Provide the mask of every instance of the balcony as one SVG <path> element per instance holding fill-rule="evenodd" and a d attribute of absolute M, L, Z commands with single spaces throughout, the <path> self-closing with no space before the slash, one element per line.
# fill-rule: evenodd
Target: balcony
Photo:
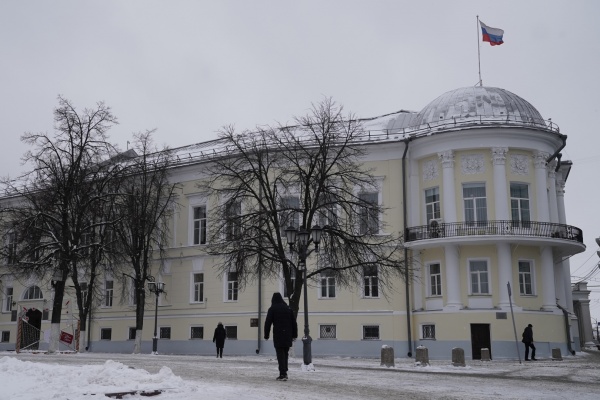
<path fill-rule="evenodd" d="M 498 236 L 514 241 L 517 237 L 521 238 L 538 239 L 555 239 L 582 244 L 583 246 L 583 237 L 582 230 L 574 226 L 545 222 L 498 220 L 494 221 L 488 220 L 489 221 L 471 222 L 439 223 L 428 225 L 412 227 L 407 228 L 405 238 L 405 243 L 409 244 L 417 241 L 449 238 L 484 239 L 490 236 L 494 236 L 494 239 L 499 239 Z"/>

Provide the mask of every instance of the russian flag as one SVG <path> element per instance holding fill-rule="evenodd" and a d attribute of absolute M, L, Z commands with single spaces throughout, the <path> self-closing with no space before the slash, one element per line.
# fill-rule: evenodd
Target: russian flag
<path fill-rule="evenodd" d="M 482 32 L 482 40 L 485 42 L 489 42 L 491 46 L 499 45 L 503 44 L 503 37 L 504 31 L 501 29 L 489 27 L 480 21 Z"/>

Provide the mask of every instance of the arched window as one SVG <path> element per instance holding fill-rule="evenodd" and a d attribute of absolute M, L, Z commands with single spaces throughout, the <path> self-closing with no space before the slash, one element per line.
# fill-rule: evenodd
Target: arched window
<path fill-rule="evenodd" d="M 24 295 L 24 300 L 43 299 L 43 295 L 42 292 L 38 286 L 30 286 L 27 290 Z"/>

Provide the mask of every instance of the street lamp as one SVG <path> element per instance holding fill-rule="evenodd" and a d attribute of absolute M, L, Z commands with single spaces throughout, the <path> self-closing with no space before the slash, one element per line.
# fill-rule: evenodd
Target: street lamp
<path fill-rule="evenodd" d="M 297 246 L 296 250 L 299 257 L 298 269 L 303 272 L 304 310 L 304 335 L 302 339 L 303 345 L 303 362 L 304 366 L 309 366 L 312 362 L 311 340 L 308 319 L 307 281 L 307 274 L 306 259 L 309 253 L 308 248 L 311 239 L 315 246 L 315 251 L 318 252 L 321 238 L 322 228 L 316 224 L 309 232 L 302 227 L 298 230 L 290 225 L 285 231 L 288 244 L 293 251 L 297 239 Z"/>
<path fill-rule="evenodd" d="M 150 282 L 147 283 L 149 291 L 156 294 L 155 313 L 154 328 L 153 345 L 152 354 L 158 354 L 157 351 L 158 338 L 157 333 L 157 319 L 158 305 L 159 295 L 165 291 L 165 282 L 154 282 L 154 278 L 150 276 Z"/>

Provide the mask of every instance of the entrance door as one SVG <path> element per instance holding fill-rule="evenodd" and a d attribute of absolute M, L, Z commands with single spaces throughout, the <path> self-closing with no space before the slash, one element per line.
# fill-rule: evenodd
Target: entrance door
<path fill-rule="evenodd" d="M 491 345 L 490 328 L 490 324 L 471 324 L 471 332 L 472 354 L 472 360 L 481 360 L 481 348 L 488 348 L 490 352 L 490 359 L 492 358 Z"/>
<path fill-rule="evenodd" d="M 25 315 L 27 318 L 27 322 L 25 322 L 22 328 L 21 348 L 29 350 L 35 350 L 39 349 L 40 333 L 42 317 L 42 312 L 34 308 L 30 308 Z"/>

